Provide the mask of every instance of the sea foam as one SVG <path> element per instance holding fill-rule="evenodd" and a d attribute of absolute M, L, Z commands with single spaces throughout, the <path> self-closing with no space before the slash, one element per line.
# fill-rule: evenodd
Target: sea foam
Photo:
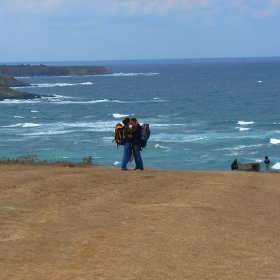
<path fill-rule="evenodd" d="M 236 129 L 237 129 L 242 132 L 243 131 L 247 131 L 252 129 L 250 128 L 240 127 L 236 127 Z"/>
<path fill-rule="evenodd" d="M 30 123 L 25 123 L 21 126 L 25 128 L 30 127 L 37 127 L 42 126 L 40 124 Z"/>
<path fill-rule="evenodd" d="M 49 87 L 47 88 L 56 87 L 62 87 L 71 86 L 88 85 L 93 85 L 93 83 L 91 82 L 85 82 L 83 83 L 72 83 L 74 84 L 70 83 L 49 83 L 35 84 L 31 84 L 32 87 L 42 87 L 40 88 Z"/>
<path fill-rule="evenodd" d="M 115 118 L 121 118 L 128 117 L 128 115 L 124 114 L 113 113 L 112 116 Z"/>
<path fill-rule="evenodd" d="M 272 138 L 270 140 L 270 144 L 280 144 L 280 139 L 276 139 Z"/>
<path fill-rule="evenodd" d="M 273 169 L 280 169 L 280 162 L 278 162 L 271 167 Z"/>
<path fill-rule="evenodd" d="M 238 124 L 241 125 L 251 125 L 255 123 L 254 121 L 248 121 L 250 122 L 242 121 L 238 121 Z"/>

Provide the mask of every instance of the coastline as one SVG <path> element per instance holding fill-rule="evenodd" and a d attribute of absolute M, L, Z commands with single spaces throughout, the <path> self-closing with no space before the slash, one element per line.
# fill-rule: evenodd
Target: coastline
<path fill-rule="evenodd" d="M 39 98 L 43 97 L 37 94 L 32 94 L 28 92 L 23 92 L 14 90 L 9 87 L 4 87 L 0 86 L 0 101 L 2 101 L 6 99 L 32 99 Z"/>
<path fill-rule="evenodd" d="M 19 77 L 50 76 L 64 76 L 87 75 L 103 75 L 112 74 L 103 66 L 47 66 L 42 64 L 40 65 L 22 65 L 0 65 L 0 101 L 7 99 L 31 99 L 40 98 L 43 97 L 37 94 L 33 94 L 26 92 L 16 91 L 10 87 L 20 87 L 29 86 L 29 84 L 22 81 L 16 79 L 15 76 Z"/>
<path fill-rule="evenodd" d="M 163 279 L 222 279 L 226 277 L 230 279 L 258 279 L 277 278 L 279 274 L 278 260 L 280 256 L 278 243 L 280 226 L 277 220 L 280 214 L 279 199 L 279 174 L 275 173 L 183 170 L 163 170 L 148 168 L 143 172 L 122 172 L 116 167 L 89 165 L 74 168 L 54 165 L 34 165 L 0 164 L 1 205 L 1 261 L 0 266 L 2 277 L 6 279 L 28 278 L 69 279 L 83 278 L 88 279 Z"/>

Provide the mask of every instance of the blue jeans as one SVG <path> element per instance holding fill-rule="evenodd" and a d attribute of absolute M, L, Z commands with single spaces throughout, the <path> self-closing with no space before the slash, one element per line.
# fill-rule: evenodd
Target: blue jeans
<path fill-rule="evenodd" d="M 123 156 L 121 169 L 123 170 L 127 170 L 127 164 L 129 161 L 131 157 L 132 152 L 131 150 L 130 143 L 124 143 L 124 152 Z"/>
<path fill-rule="evenodd" d="M 143 163 L 140 152 L 140 146 L 138 145 L 134 145 L 133 148 L 134 157 L 136 166 L 136 170 L 137 169 L 143 170 Z"/>

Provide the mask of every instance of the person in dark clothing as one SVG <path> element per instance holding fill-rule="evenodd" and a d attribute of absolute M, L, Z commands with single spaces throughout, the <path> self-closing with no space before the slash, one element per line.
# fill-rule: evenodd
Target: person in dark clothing
<path fill-rule="evenodd" d="M 234 158 L 236 159 L 232 162 L 231 166 L 231 170 L 237 170 L 238 168 L 237 162 L 237 158 Z"/>
<path fill-rule="evenodd" d="M 134 129 L 135 127 L 137 128 L 135 132 L 132 132 L 132 141 L 133 153 L 135 161 L 136 166 L 135 169 L 137 171 L 142 171 L 144 170 L 143 163 L 141 155 L 140 138 L 141 140 L 141 131 L 142 129 L 136 118 L 131 118 L 131 123 Z"/>
<path fill-rule="evenodd" d="M 269 165 L 270 161 L 268 157 L 269 156 L 265 156 L 264 162 L 265 166 L 264 172 L 269 172 Z"/>
<path fill-rule="evenodd" d="M 122 121 L 124 125 L 123 127 L 124 135 L 124 151 L 121 168 L 123 171 L 127 171 L 127 164 L 129 161 L 131 157 L 132 153 L 131 143 L 132 141 L 132 132 L 135 132 L 137 128 L 138 127 L 135 127 L 131 129 L 129 126 L 131 121 L 130 118 L 126 118 Z"/>

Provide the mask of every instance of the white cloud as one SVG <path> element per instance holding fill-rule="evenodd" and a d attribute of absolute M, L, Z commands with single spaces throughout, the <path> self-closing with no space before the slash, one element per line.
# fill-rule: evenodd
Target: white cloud
<path fill-rule="evenodd" d="M 130 15 L 134 15 L 165 14 L 172 13 L 176 11 L 183 12 L 190 12 L 196 9 L 202 9 L 211 7 L 222 1 L 219 0 L 212 1 L 210 0 L 123 0 L 125 1 L 117 0 L 113 0 L 115 1 L 110 1 L 106 3 L 98 4 L 104 8 L 114 14 L 123 13 Z"/>
<path fill-rule="evenodd" d="M 235 9 L 240 11 L 243 14 L 251 16 L 255 18 L 260 18 L 258 19 L 265 18 L 269 18 L 275 16 L 279 9 L 280 4 L 280 0 L 269 0 L 271 1 L 263 0 L 232 0 L 232 5 Z"/>
<path fill-rule="evenodd" d="M 203 9 L 216 6 L 224 1 L 220 0 L 101 0 L 83 0 L 77 1 L 55 0 L 42 0 L 38 1 L 32 0 L 2 0 L 0 10 L 9 12 L 34 13 L 46 13 L 63 7 L 62 13 L 72 11 L 74 16 L 76 11 L 97 14 L 101 12 L 103 13 L 127 15 L 138 15 L 161 14 L 165 14 L 172 13 L 176 11 L 190 12 L 196 9 Z"/>
<path fill-rule="evenodd" d="M 254 16 L 257 18 L 267 18 L 272 16 L 276 13 L 277 9 L 274 7 L 270 7 L 266 9 L 264 9 L 257 11 L 254 12 Z"/>
<path fill-rule="evenodd" d="M 100 16 L 104 15 L 119 16 L 127 16 L 131 17 L 136 16 L 157 15 L 162 16 L 170 14 L 198 15 L 205 14 L 216 14 L 217 10 L 222 14 L 229 12 L 239 11 L 243 14 L 248 14 L 255 15 L 259 17 L 267 15 L 268 16 L 274 14 L 280 6 L 280 0 L 233 0 L 229 1 L 219 0 L 101 0 L 81 0 L 77 1 L 61 0 L 1 0 L 0 14 L 16 14 L 19 16 L 43 14 L 49 16 L 56 14 L 76 17 L 85 15 Z"/>
<path fill-rule="evenodd" d="M 39 1 L 31 0 L 17 0 L 15 1 L 9 1 L 6 5 L 6 9 L 11 9 L 11 11 L 24 13 L 33 13 L 37 14 L 44 13 L 48 12 L 55 8 L 61 1 L 59 0 L 43 0 Z"/>
<path fill-rule="evenodd" d="M 280 0 L 270 0 L 270 3 L 273 5 L 277 5 L 275 6 L 280 5 Z"/>

